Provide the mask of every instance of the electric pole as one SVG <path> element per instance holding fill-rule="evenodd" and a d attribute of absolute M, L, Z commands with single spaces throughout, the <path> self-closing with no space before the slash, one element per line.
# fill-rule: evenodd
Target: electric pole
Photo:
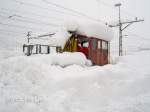
<path fill-rule="evenodd" d="M 31 31 L 30 31 L 28 33 L 27 31 L 27 36 L 28 42 L 27 40 L 28 44 L 30 39 L 31 33 Z"/>
<path fill-rule="evenodd" d="M 118 24 L 114 25 L 109 25 L 109 27 L 119 27 L 119 56 L 122 56 L 123 55 L 123 51 L 122 42 L 123 34 L 122 36 L 123 30 L 124 30 L 132 24 L 136 22 L 141 22 L 145 20 L 143 19 L 139 19 L 139 21 L 136 17 L 135 20 L 131 21 L 122 22 L 121 19 L 121 10 L 120 12 L 121 3 L 117 3 L 119 4 L 114 4 L 116 5 L 114 6 L 119 8 L 119 20 Z M 124 25 L 125 25 L 125 26 L 124 27 Z"/>

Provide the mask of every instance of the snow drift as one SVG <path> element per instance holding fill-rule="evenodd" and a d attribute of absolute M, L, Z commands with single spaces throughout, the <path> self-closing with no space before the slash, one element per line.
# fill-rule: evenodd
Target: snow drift
<path fill-rule="evenodd" d="M 50 58 L 52 62 L 52 65 L 58 65 L 63 66 L 74 65 L 74 64 L 83 66 L 86 65 L 91 65 L 91 64 L 90 60 L 87 60 L 84 54 L 80 52 L 72 52 L 74 53 L 67 52 L 63 52 L 65 53 L 52 54 L 51 58 Z"/>
<path fill-rule="evenodd" d="M 104 112 L 134 112 L 132 111 L 141 112 L 150 112 L 150 92 L 149 88 L 150 82 L 150 71 L 149 69 L 150 65 L 149 61 L 150 53 L 149 51 L 146 52 L 138 53 L 133 55 L 127 56 L 120 58 L 118 64 L 114 65 L 109 65 L 102 67 L 94 66 L 90 67 L 75 65 L 68 66 L 64 68 L 59 66 L 52 66 L 50 61 L 52 57 L 48 55 L 46 56 L 37 56 L 27 57 L 23 56 L 11 58 L 6 59 L 0 62 L 0 111 L 5 112 L 14 112 L 18 111 L 27 112 L 66 112 Z"/>

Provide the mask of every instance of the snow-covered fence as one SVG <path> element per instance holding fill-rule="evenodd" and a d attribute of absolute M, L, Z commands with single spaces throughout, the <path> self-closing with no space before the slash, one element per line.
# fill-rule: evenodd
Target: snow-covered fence
<path fill-rule="evenodd" d="M 24 44 L 23 47 L 23 51 L 25 55 L 29 56 L 33 54 L 48 54 L 54 52 L 61 52 L 61 47 L 59 46 L 52 46 L 48 45 L 34 44 L 30 44 L 28 45 Z"/>

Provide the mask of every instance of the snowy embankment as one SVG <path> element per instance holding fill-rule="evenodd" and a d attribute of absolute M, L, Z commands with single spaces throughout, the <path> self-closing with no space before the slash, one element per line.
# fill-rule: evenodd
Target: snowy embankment
<path fill-rule="evenodd" d="M 0 112 L 64 112 L 150 112 L 150 91 L 149 87 L 150 83 L 150 51 L 145 51 L 143 52 L 136 53 L 133 55 L 125 56 L 118 59 L 117 65 L 107 65 L 103 67 L 96 66 L 90 67 L 84 66 L 86 61 L 82 56 L 81 66 L 76 64 L 65 67 L 63 67 L 56 65 L 52 65 L 52 60 L 57 60 L 48 55 L 46 56 L 40 56 L 27 57 L 23 56 L 10 58 L 4 60 L 0 62 Z"/>

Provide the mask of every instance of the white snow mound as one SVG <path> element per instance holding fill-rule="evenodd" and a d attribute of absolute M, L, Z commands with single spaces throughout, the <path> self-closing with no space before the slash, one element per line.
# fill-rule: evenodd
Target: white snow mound
<path fill-rule="evenodd" d="M 54 54 L 52 55 L 51 60 L 53 65 L 55 65 L 66 66 L 75 64 L 78 65 L 87 65 L 89 63 L 84 54 L 80 52 L 71 53 L 69 52 L 63 52 L 65 53 Z"/>

